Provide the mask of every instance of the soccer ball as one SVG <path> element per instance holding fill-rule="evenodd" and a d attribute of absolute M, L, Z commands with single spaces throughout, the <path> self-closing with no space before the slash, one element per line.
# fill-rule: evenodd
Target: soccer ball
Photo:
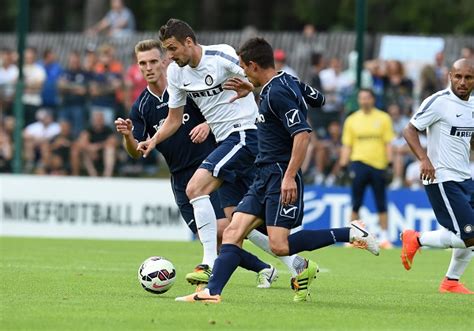
<path fill-rule="evenodd" d="M 147 291 L 156 294 L 161 294 L 167 292 L 171 288 L 174 283 L 176 279 L 176 272 L 174 267 L 172 263 L 164 258 L 155 256 L 149 258 L 142 263 L 138 270 L 138 279 L 142 287 Z"/>

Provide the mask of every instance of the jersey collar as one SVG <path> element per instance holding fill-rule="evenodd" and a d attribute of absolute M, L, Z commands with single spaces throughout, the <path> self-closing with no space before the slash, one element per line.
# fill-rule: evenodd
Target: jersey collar
<path fill-rule="evenodd" d="M 284 71 L 280 71 L 276 74 L 278 75 L 273 76 L 269 81 L 262 86 L 260 94 L 264 91 L 268 84 L 270 84 L 275 78 L 280 77 L 284 74 Z"/>
<path fill-rule="evenodd" d="M 167 88 L 164 89 L 161 97 L 157 95 L 153 92 L 151 90 L 148 85 L 147 88 L 148 92 L 158 99 L 161 102 L 163 102 L 164 96 L 167 91 Z"/>

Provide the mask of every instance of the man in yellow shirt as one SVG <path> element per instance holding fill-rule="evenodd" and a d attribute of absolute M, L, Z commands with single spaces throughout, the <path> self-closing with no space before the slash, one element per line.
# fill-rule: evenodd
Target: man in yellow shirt
<path fill-rule="evenodd" d="M 387 230 L 388 226 L 386 192 L 385 185 L 386 171 L 391 161 L 391 142 L 394 137 L 392 121 L 388 114 L 375 108 L 375 95 L 371 89 L 361 89 L 358 94 L 358 101 L 360 109 L 348 117 L 344 124 L 342 140 L 343 146 L 340 159 L 340 165 L 345 168 L 350 161 L 350 166 L 352 181 L 352 211 L 351 220 L 359 219 L 359 210 L 362 204 L 366 187 L 370 185 L 373 190 L 381 228 L 379 239 L 381 248 L 391 248 L 392 244 L 389 240 Z"/>

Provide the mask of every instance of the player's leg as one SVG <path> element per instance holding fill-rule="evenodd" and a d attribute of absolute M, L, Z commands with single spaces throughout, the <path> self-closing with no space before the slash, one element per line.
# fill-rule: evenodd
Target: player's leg
<path fill-rule="evenodd" d="M 195 220 L 200 239 L 203 246 L 204 251 L 202 264 L 207 265 L 211 270 L 217 255 L 217 218 L 212 204 L 210 198 L 210 193 L 214 192 L 221 184 L 221 180 L 212 176 L 208 170 L 200 168 L 196 170 L 196 171 L 189 182 L 186 189 L 186 193 L 193 207 Z"/>
<path fill-rule="evenodd" d="M 393 248 L 393 246 L 389 240 L 388 233 L 388 220 L 387 209 L 386 188 L 385 184 L 386 179 L 386 175 L 385 170 L 381 170 L 373 168 L 371 170 L 371 177 L 370 184 L 373 190 L 375 202 L 379 218 L 379 223 L 381 230 L 378 237 L 381 248 L 388 249 Z"/>
<path fill-rule="evenodd" d="M 350 168 L 350 175 L 352 180 L 351 187 L 351 193 L 352 207 L 351 220 L 353 221 L 359 219 L 359 210 L 362 205 L 366 187 L 369 182 L 369 173 L 366 165 L 361 162 L 356 161 L 351 163 Z"/>
<path fill-rule="evenodd" d="M 455 182 L 446 182 L 428 185 L 424 186 L 438 222 L 443 228 L 439 230 L 423 232 L 421 234 L 413 230 L 406 230 L 401 234 L 402 244 L 402 251 L 401 255 L 402 263 L 407 270 L 411 269 L 414 257 L 421 246 L 425 246 L 435 248 L 457 248 L 464 249 L 467 247 L 474 246 L 474 227 L 471 222 L 474 218 L 474 213 L 470 202 L 474 191 L 472 180 L 459 183 Z"/>
<path fill-rule="evenodd" d="M 236 212 L 231 223 L 224 232 L 223 241 L 220 253 L 215 263 L 213 272 L 206 289 L 200 292 L 186 296 L 176 298 L 176 301 L 192 302 L 197 301 L 216 303 L 220 302 L 220 296 L 225 286 L 233 273 L 239 265 L 247 267 L 251 264 L 259 263 L 257 258 L 251 254 L 245 251 L 241 248 L 243 240 L 250 230 L 258 226 L 262 221 L 257 216 Z M 267 267 L 267 265 L 261 267 Z"/>
<path fill-rule="evenodd" d="M 474 249 L 471 247 L 463 249 L 457 248 L 453 249 L 452 256 L 448 270 L 445 277 L 441 283 L 439 288 L 439 292 L 443 293 L 447 293 L 449 292 L 453 293 L 468 294 L 474 294 L 474 292 L 467 288 L 459 281 L 465 270 L 471 261 L 474 256 Z"/>

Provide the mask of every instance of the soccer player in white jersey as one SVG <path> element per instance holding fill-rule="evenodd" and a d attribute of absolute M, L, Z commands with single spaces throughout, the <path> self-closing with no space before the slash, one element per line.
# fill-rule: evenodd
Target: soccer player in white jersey
<path fill-rule="evenodd" d="M 246 77 L 239 64 L 238 57 L 233 47 L 224 44 L 208 46 L 198 44 L 193 30 L 187 23 L 177 19 L 170 19 L 160 30 L 159 37 L 163 47 L 172 61 L 167 70 L 169 101 L 169 115 L 157 133 L 150 139 L 137 145 L 145 157 L 158 144 L 172 135 L 180 127 L 187 96 L 191 98 L 203 114 L 217 141 L 217 148 L 206 157 L 189 182 L 186 191 L 194 210 L 194 215 L 200 239 L 203 244 L 204 254 L 202 263 L 196 267 L 195 271 L 186 275 L 186 279 L 192 284 L 207 283 L 217 255 L 216 228 L 216 217 L 208 195 L 219 188 L 219 199 L 229 222 L 235 208 L 246 192 L 252 182 L 256 170 L 254 163 L 258 150 L 257 143 L 256 122 L 258 111 L 253 95 L 242 96 L 233 91 L 223 89 L 223 83 L 232 77 Z M 305 259 L 295 256 L 280 258 L 295 276 L 304 269 Z M 254 230 L 247 237 L 259 247 L 270 253 L 268 237 Z M 265 272 L 260 273 L 262 280 L 268 280 L 262 287 L 268 287 L 276 276 L 276 269 L 269 265 Z"/>
<path fill-rule="evenodd" d="M 465 294 L 474 294 L 459 281 L 474 254 L 474 183 L 470 173 L 469 162 L 470 151 L 474 150 L 474 98 L 470 95 L 474 88 L 474 61 L 461 58 L 454 63 L 449 74 L 450 78 L 450 87 L 434 94 L 425 100 L 404 131 L 404 136 L 413 152 L 420 161 L 420 176 L 437 219 L 442 228 L 439 230 L 420 233 L 412 230 L 405 230 L 402 234 L 402 240 L 403 246 L 401 255 L 402 263 L 407 270 L 411 269 L 414 256 L 421 246 L 440 248 L 453 248 L 452 258 L 446 275 L 439 288 L 440 293 L 451 292 Z M 421 147 L 419 139 L 419 132 L 427 130 L 427 152 Z"/>

